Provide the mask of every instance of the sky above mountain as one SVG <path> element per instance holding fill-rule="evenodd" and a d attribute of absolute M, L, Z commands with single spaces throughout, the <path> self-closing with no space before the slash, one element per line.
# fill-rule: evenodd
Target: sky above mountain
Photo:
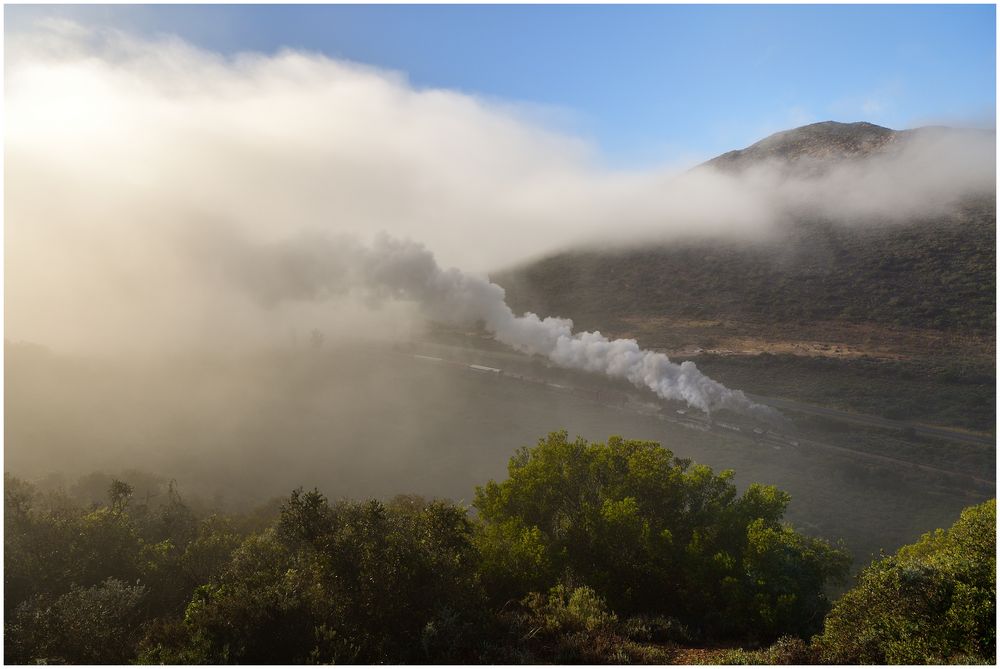
<path fill-rule="evenodd" d="M 535 122 L 592 142 L 605 166 L 638 168 L 659 165 L 687 165 L 751 143 L 772 132 L 821 120 L 868 121 L 896 129 L 936 123 L 993 127 L 995 115 L 995 7 L 991 5 L 941 6 L 268 6 L 183 5 L 137 6 L 7 6 L 4 13 L 7 36 L 31 29 L 40 19 L 65 18 L 90 27 L 114 28 L 149 37 L 175 35 L 200 48 L 227 55 L 250 51 L 272 54 L 283 49 L 302 50 L 398 72 L 416 89 L 442 88 L 469 94 L 506 106 Z"/>

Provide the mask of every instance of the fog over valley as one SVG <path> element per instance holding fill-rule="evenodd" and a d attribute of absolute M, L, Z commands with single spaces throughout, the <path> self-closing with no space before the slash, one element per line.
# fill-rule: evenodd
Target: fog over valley
<path fill-rule="evenodd" d="M 996 9 L 986 6 L 154 6 L 20 7 L 5 12 L 4 664 L 995 664 L 996 312 L 996 131 L 980 110 L 996 71 L 986 63 Z"/>
<path fill-rule="evenodd" d="M 303 279 L 301 267 L 262 257 L 233 258 L 241 250 L 321 236 L 357 235 L 366 243 L 379 231 L 426 245 L 442 266 L 485 274 L 569 246 L 625 247 L 694 236 L 780 242 L 781 223 L 801 211 L 855 225 L 903 223 L 947 209 L 967 195 L 993 189 L 995 141 L 993 133 L 925 131 L 893 137 L 874 152 L 818 170 L 784 168 L 778 156 L 767 156 L 744 171 L 712 167 L 626 171 L 606 169 L 589 143 L 539 123 L 515 108 L 452 91 L 414 88 L 402 75 L 295 51 L 222 57 L 173 38 L 154 40 L 52 20 L 29 34 L 12 36 L 7 46 L 7 219 L 7 337 L 73 350 L 111 350 L 272 344 L 289 324 L 334 326 L 325 304 L 286 305 L 281 312 L 252 302 L 245 287 L 215 280 L 232 262 L 259 263 L 251 288 L 260 294 Z M 336 272 L 336 259 L 315 258 L 325 272 Z"/>
<path fill-rule="evenodd" d="M 787 419 L 701 373 L 692 361 L 679 364 L 629 341 L 582 333 L 558 312 L 520 315 L 504 305 L 505 291 L 484 274 L 565 249 L 658 247 L 672 242 L 782 245 L 787 224 L 807 214 L 842 226 L 903 226 L 947 212 L 995 185 L 994 133 L 933 128 L 900 133 L 869 125 L 818 124 L 815 131 L 781 134 L 690 169 L 608 170 L 588 141 L 564 134 L 519 108 L 453 91 L 415 88 L 399 74 L 296 50 L 222 57 L 173 38 L 151 39 L 54 20 L 11 39 L 8 49 L 7 218 L 8 468 L 33 474 L 126 468 L 164 472 L 207 494 L 261 501 L 299 482 L 348 496 L 387 495 L 400 491 L 468 498 L 474 486 L 500 473 L 510 450 L 562 425 L 596 439 L 615 433 L 616 410 L 601 409 L 600 417 L 544 394 L 545 410 L 518 398 L 510 384 L 473 381 L 384 353 L 434 335 L 427 325 L 437 322 L 457 332 L 475 330 L 544 364 L 631 382 L 639 398 L 676 400 L 696 410 L 739 412 L 771 428 Z M 471 397 L 464 385 L 481 384 Z"/>

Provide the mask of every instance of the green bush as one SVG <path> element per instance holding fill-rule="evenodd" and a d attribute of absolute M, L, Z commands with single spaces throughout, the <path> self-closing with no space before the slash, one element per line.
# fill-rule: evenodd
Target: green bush
<path fill-rule="evenodd" d="M 416 502 L 410 497 L 385 506 L 378 502 L 329 504 L 320 493 L 295 491 L 283 507 L 277 527 L 249 538 L 238 548 L 220 576 L 197 590 L 184 617 L 189 634 L 187 657 L 202 655 L 203 661 L 228 663 L 403 662 L 458 659 L 474 640 L 470 629 L 484 608 L 476 574 L 477 561 L 470 522 L 464 509 L 443 502 Z"/>
<path fill-rule="evenodd" d="M 711 469 L 674 458 L 670 451 L 653 442 L 624 440 L 613 436 L 606 444 L 569 441 L 565 432 L 554 432 L 532 449 L 522 449 L 510 460 L 508 480 L 478 488 L 474 503 L 484 527 L 479 540 L 491 596 L 500 603 L 551 587 L 567 579 L 589 585 L 616 613 L 628 615 L 643 614 L 671 616 L 711 637 L 751 637 L 769 641 L 785 633 L 806 636 L 818 630 L 829 605 L 824 591 L 829 582 L 845 574 L 849 558 L 822 541 L 805 537 L 780 523 L 789 497 L 775 488 L 753 484 L 740 497 L 731 481 L 731 470 L 715 475 Z"/>
<path fill-rule="evenodd" d="M 696 651 L 693 657 L 728 664 L 991 662 L 995 656 L 995 501 L 967 509 L 952 529 L 933 532 L 863 571 L 858 586 L 839 599 L 811 647 L 802 641 L 828 610 L 824 587 L 847 567 L 845 555 L 780 523 L 789 497 L 773 487 L 751 485 L 739 496 L 727 471 L 719 474 L 678 459 L 655 443 L 614 438 L 596 445 L 556 433 L 511 458 L 509 479 L 478 490 L 476 520 L 463 507 L 407 496 L 388 502 L 329 502 L 320 492 L 293 491 L 267 529 L 248 535 L 237 527 L 263 524 L 263 518 L 195 517 L 171 487 L 156 508 L 132 503 L 129 484 L 111 485 L 106 506 L 84 509 L 8 476 L 5 482 L 5 661 L 12 663 L 417 663 L 665 663 L 688 657 L 677 645 L 700 646 L 736 639 L 760 650 Z"/>
<path fill-rule="evenodd" d="M 605 602 L 590 588 L 585 586 L 571 589 L 561 584 L 550 589 L 547 596 L 536 593 L 532 593 L 527 596 L 524 603 L 534 618 L 550 632 L 583 631 L 592 631 L 613 626 L 617 621 L 617 615 L 607 612 Z"/>
<path fill-rule="evenodd" d="M 39 502 L 40 495 L 29 485 L 12 477 L 5 476 L 4 578 L 5 582 L 4 603 L 5 615 L 9 617 L 20 603 L 35 594 L 57 596 L 68 592 L 74 585 L 84 587 L 95 586 L 111 578 L 134 583 L 143 573 L 143 543 L 132 520 L 121 508 L 108 506 L 87 511 L 73 506 L 45 506 Z"/>
<path fill-rule="evenodd" d="M 995 607 L 996 597 L 995 499 L 965 510 L 950 529 L 926 534 L 917 543 L 900 549 L 896 555 L 879 559 L 861 573 L 858 585 L 839 599 L 827 619 L 823 633 L 814 643 L 825 661 L 843 664 L 995 663 L 996 649 Z"/>
<path fill-rule="evenodd" d="M 768 648 L 753 651 L 739 650 L 726 651 L 713 658 L 713 663 L 723 665 L 792 665 L 815 664 L 816 660 L 815 654 L 807 644 L 801 639 L 787 636 L 779 639 Z"/>
<path fill-rule="evenodd" d="M 4 634 L 8 646 L 5 652 L 5 662 L 16 664 L 124 664 L 133 658 L 143 616 L 140 608 L 147 591 L 140 585 L 128 586 L 116 579 L 108 579 L 101 584 L 87 588 L 75 586 L 62 596 L 36 595 L 18 605 L 13 621 Z"/>
<path fill-rule="evenodd" d="M 522 664 L 556 663 L 561 664 L 589 664 L 664 663 L 670 660 L 672 647 L 649 644 L 649 630 L 632 636 L 637 631 L 634 619 L 632 625 L 620 625 L 617 615 L 608 609 L 603 599 L 591 587 L 560 584 L 543 593 L 531 592 L 517 605 L 505 607 L 498 615 L 505 627 L 504 633 L 480 654 L 478 661 L 483 663 Z"/>

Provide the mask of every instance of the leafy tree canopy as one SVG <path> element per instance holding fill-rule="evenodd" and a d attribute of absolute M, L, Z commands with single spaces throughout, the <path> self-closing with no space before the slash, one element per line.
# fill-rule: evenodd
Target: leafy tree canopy
<path fill-rule="evenodd" d="M 530 449 L 522 449 L 509 461 L 509 479 L 478 487 L 474 503 L 484 527 L 479 539 L 487 588 L 494 598 L 520 598 L 530 591 L 544 591 L 561 581 L 589 586 L 619 614 L 648 613 L 672 616 L 713 636 L 753 636 L 771 640 L 783 632 L 804 635 L 817 631 L 829 606 L 824 587 L 845 575 L 850 562 L 845 553 L 820 540 L 804 537 L 781 522 L 790 497 L 775 487 L 753 484 L 740 496 L 728 470 L 715 475 L 710 468 L 679 459 L 655 442 L 610 438 L 605 444 L 568 439 L 566 432 L 554 432 Z"/>
<path fill-rule="evenodd" d="M 190 641 L 184 654 L 157 658 L 169 661 L 204 661 L 230 663 L 343 662 L 356 663 L 422 661 L 453 658 L 463 630 L 484 607 L 477 576 L 471 523 L 464 509 L 446 503 L 404 498 L 386 505 L 376 501 L 330 503 L 317 491 L 295 490 L 283 506 L 277 526 L 243 541 L 219 576 L 197 590 L 183 619 Z"/>

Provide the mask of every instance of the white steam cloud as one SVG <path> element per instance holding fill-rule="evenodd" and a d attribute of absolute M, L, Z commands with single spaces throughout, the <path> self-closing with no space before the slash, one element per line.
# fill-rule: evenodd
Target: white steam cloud
<path fill-rule="evenodd" d="M 640 349 L 635 339 L 608 339 L 599 332 L 574 333 L 571 319 L 547 317 L 543 319 L 530 312 L 517 317 L 506 303 L 503 287 L 455 268 L 441 269 L 430 251 L 418 243 L 393 238 L 382 234 L 369 247 L 344 236 L 335 240 L 312 237 L 271 246 L 238 249 L 238 244 L 227 248 L 238 251 L 223 260 L 225 273 L 239 285 L 255 290 L 257 298 L 270 305 L 283 300 L 322 299 L 359 289 L 367 298 L 404 300 L 418 303 L 421 312 L 437 321 L 465 325 L 480 323 L 500 342 L 527 354 L 543 356 L 563 368 L 602 374 L 612 378 L 625 379 L 637 387 L 650 390 L 662 399 L 680 400 L 707 413 L 722 409 L 770 420 L 779 415 L 771 408 L 750 401 L 741 391 L 730 389 L 702 374 L 693 362 L 674 363 L 664 354 Z M 252 278 L 264 275 L 269 280 L 257 283 Z"/>

